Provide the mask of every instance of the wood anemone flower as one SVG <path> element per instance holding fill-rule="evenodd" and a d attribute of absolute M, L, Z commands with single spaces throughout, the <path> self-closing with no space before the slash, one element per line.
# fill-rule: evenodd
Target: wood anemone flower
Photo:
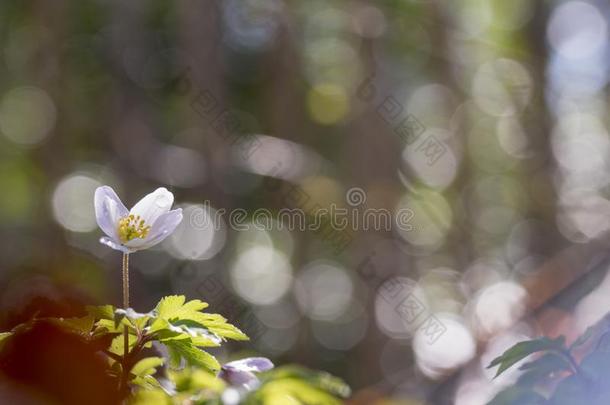
<path fill-rule="evenodd" d="M 129 210 L 124 205 L 111 187 L 107 186 L 101 186 L 96 189 L 94 198 L 95 212 L 98 225 L 107 236 L 100 239 L 101 243 L 127 254 L 152 247 L 162 241 L 173 232 L 182 220 L 183 216 L 181 208 L 170 210 L 174 200 L 173 194 L 163 187 L 157 189 L 144 197 Z"/>

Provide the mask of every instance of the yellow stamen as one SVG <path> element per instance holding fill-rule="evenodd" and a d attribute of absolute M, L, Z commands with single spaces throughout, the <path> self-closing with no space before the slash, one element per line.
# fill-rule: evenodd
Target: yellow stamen
<path fill-rule="evenodd" d="M 124 243 L 136 238 L 145 238 L 150 230 L 150 226 L 146 226 L 144 220 L 139 215 L 133 216 L 135 215 L 131 214 L 125 217 L 124 217 L 119 220 L 118 229 L 118 234 L 120 239 Z"/>

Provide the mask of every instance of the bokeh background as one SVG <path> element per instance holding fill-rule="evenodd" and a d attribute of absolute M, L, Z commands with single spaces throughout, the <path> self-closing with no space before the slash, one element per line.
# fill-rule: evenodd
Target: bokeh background
<path fill-rule="evenodd" d="M 353 404 L 483 404 L 517 376 L 512 372 L 492 381 L 494 370 L 484 369 L 491 359 L 518 341 L 542 334 L 576 336 L 610 309 L 606 232 L 610 229 L 608 107 L 609 52 L 608 3 L 601 1 L 462 0 L 306 1 L 258 0 L 84 1 L 4 1 L 0 3 L 0 261 L 2 325 L 9 328 L 39 296 L 56 310 L 72 301 L 120 304 L 120 254 L 101 245 L 92 205 L 95 187 L 112 185 L 128 206 L 158 186 L 168 186 L 185 212 L 183 224 L 160 247 L 131 255 L 132 301 L 135 310 L 147 310 L 164 294 L 181 294 L 204 300 L 254 337 L 250 343 L 231 346 L 221 357 L 257 353 L 281 363 L 296 362 L 342 376 L 354 389 Z M 248 218 L 257 209 L 300 208 L 311 214 L 332 204 L 346 208 L 346 191 L 356 188 L 363 193 L 356 209 L 410 210 L 409 227 L 376 230 L 351 225 L 347 231 L 299 231 L 280 227 L 233 229 L 224 217 L 210 226 L 202 226 L 220 210 L 244 209 Z"/>

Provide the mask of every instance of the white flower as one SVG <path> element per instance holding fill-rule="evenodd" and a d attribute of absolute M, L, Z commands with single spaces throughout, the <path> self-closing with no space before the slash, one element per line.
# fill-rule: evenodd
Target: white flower
<path fill-rule="evenodd" d="M 96 188 L 94 200 L 96 219 L 99 226 L 107 236 L 100 239 L 101 243 L 125 253 L 130 253 L 151 247 L 162 241 L 173 232 L 183 218 L 181 209 L 170 210 L 174 199 L 173 194 L 165 188 L 159 188 L 142 198 L 129 212 L 112 188 L 107 185 Z"/>

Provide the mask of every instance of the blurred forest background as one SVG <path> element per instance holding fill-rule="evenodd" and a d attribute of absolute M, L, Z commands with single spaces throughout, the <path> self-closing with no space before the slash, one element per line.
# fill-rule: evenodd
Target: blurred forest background
<path fill-rule="evenodd" d="M 219 355 L 226 359 L 238 352 L 259 353 L 278 363 L 295 362 L 341 375 L 355 390 L 353 403 L 482 404 L 517 377 L 514 371 L 492 381 L 494 371 L 484 369 L 491 359 L 516 342 L 541 334 L 576 336 L 608 311 L 606 243 L 610 227 L 608 110 L 609 4 L 602 1 L 475 0 L 293 1 L 272 0 L 82 1 L 1 1 L 0 7 L 0 236 L 1 324 L 3 331 L 36 312 L 61 311 L 72 302 L 120 304 L 120 254 L 101 245 L 93 211 L 93 192 L 100 184 L 112 185 L 128 207 L 160 185 L 172 190 L 186 217 L 177 231 L 160 246 L 131 256 L 133 308 L 144 311 L 162 295 L 174 293 L 202 299 L 254 338 Z M 290 230 L 282 227 L 233 229 L 225 217 L 203 226 L 217 211 L 243 209 L 249 217 L 257 209 L 299 208 L 311 214 L 332 204 L 353 209 L 409 210 L 408 226 L 374 230 L 351 224 L 348 230 Z M 359 201 L 345 201 L 357 190 Z"/>

